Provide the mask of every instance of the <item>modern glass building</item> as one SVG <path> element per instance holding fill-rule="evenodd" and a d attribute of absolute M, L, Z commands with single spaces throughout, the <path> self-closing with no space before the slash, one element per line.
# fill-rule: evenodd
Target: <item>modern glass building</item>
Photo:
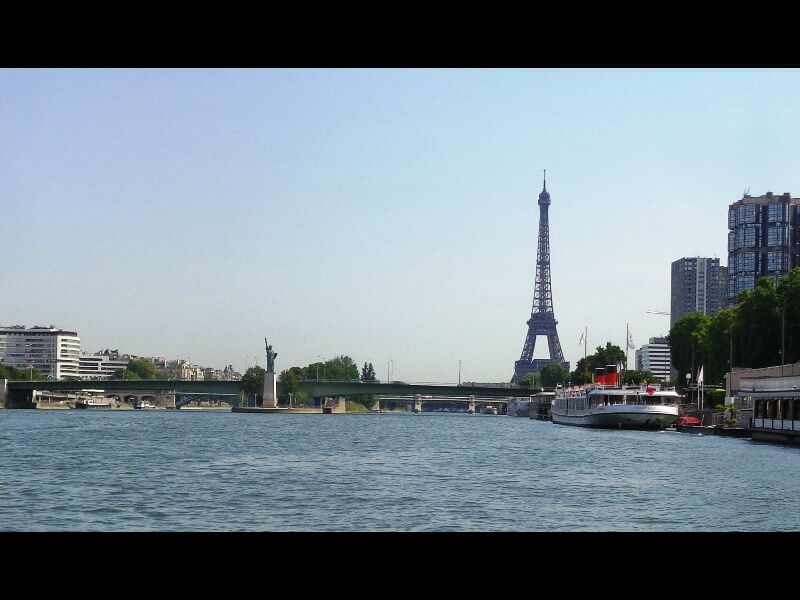
<path fill-rule="evenodd" d="M 747 194 L 740 200 L 730 205 L 728 215 L 728 262 L 729 276 L 727 294 L 728 305 L 735 303 L 735 299 L 742 290 L 754 288 L 756 280 L 764 276 L 774 277 L 777 284 L 780 277 L 799 265 L 800 245 L 800 198 L 792 198 L 788 192 L 778 195 L 769 192 L 759 197 L 752 197 Z"/>
<path fill-rule="evenodd" d="M 719 258 L 692 257 L 684 257 L 673 262 L 671 266 L 671 295 L 670 328 L 679 319 L 686 314 L 696 311 L 712 316 L 727 305 L 726 301 L 728 284 L 728 269 L 720 264 Z"/>
<path fill-rule="evenodd" d="M 34 369 L 52 379 L 60 380 L 70 378 L 79 378 L 80 345 L 80 339 L 75 332 L 61 330 L 54 327 L 42 327 L 36 326 L 29 328 L 19 326 L 0 327 L 0 364 L 23 369 Z"/>

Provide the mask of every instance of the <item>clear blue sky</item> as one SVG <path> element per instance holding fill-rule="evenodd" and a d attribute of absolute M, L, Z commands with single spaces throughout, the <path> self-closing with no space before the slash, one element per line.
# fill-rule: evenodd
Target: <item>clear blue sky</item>
<path fill-rule="evenodd" d="M 391 356 L 396 378 L 408 381 L 456 381 L 461 359 L 463 381 L 508 381 L 521 351 L 532 305 L 542 168 L 549 174 L 553 302 L 562 346 L 573 365 L 584 353 L 577 341 L 586 325 L 591 348 L 608 340 L 623 346 L 627 321 L 637 346 L 668 330 L 668 317 L 646 314 L 646 309 L 670 310 L 670 263 L 683 256 L 719 256 L 726 265 L 727 208 L 749 186 L 751 194 L 800 192 L 800 71 L 792 69 L 685 69 L 48 70 L 0 70 L 0 245 L 3 261 L 0 324 L 52 325 L 78 331 L 85 351 L 109 347 L 136 354 L 187 358 L 207 366 L 263 364 L 263 336 L 274 345 L 279 369 L 341 354 L 372 363 L 382 379 Z"/>

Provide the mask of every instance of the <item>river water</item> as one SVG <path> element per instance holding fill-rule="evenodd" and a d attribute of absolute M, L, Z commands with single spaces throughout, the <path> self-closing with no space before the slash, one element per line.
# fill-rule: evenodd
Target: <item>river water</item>
<path fill-rule="evenodd" d="M 0 410 L 0 531 L 795 531 L 800 530 L 800 448 L 754 443 L 748 440 L 677 433 L 595 430 L 564 426 L 523 418 L 452 413 L 319 415 L 266 415 L 187 411 Z"/>

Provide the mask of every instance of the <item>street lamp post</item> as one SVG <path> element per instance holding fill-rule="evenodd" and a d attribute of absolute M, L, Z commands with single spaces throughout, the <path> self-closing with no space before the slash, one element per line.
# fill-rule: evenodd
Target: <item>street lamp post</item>
<path fill-rule="evenodd" d="M 462 362 L 463 361 L 459 360 L 459 367 L 458 382 L 459 387 L 461 384 L 461 364 Z"/>
<path fill-rule="evenodd" d="M 686 376 L 687 386 L 687 390 L 689 393 L 691 398 L 690 382 L 691 380 L 691 373 L 687 373 Z"/>
<path fill-rule="evenodd" d="M 781 376 L 785 375 L 784 374 L 784 366 L 785 360 L 784 356 L 785 348 L 785 305 L 782 310 L 781 333 Z"/>

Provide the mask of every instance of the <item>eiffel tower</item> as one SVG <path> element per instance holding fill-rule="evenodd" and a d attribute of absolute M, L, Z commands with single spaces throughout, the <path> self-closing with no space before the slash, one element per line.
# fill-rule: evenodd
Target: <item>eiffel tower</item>
<path fill-rule="evenodd" d="M 548 212 L 550 203 L 550 196 L 546 189 L 546 170 L 545 171 L 543 187 L 538 200 L 540 211 L 535 287 L 531 317 L 527 322 L 528 330 L 520 359 L 515 362 L 515 373 L 510 383 L 516 383 L 527 374 L 540 372 L 547 364 L 559 364 L 568 370 L 570 366 L 564 359 L 556 328 L 557 322 L 554 316 L 551 285 Z M 547 336 L 550 359 L 534 359 L 533 356 L 537 335 Z"/>

